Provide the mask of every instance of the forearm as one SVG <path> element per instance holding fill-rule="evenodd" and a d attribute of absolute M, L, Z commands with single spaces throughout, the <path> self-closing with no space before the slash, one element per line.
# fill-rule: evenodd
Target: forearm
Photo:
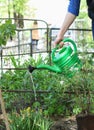
<path fill-rule="evenodd" d="M 69 28 L 71 24 L 72 24 L 76 17 L 77 16 L 79 15 L 80 1 L 82 0 L 70 0 L 68 8 L 68 11 L 66 15 L 63 23 L 60 29 L 58 34 L 57 35 L 56 39 L 54 43 L 56 44 L 60 44 L 61 48 L 63 44 L 63 42 L 61 42 L 64 37 L 64 36 L 66 32 Z"/>
<path fill-rule="evenodd" d="M 65 19 L 63 23 L 57 36 L 57 38 L 62 39 L 63 39 L 64 35 L 69 28 L 71 24 L 72 24 L 76 17 L 74 14 L 68 12 L 65 17 Z"/>

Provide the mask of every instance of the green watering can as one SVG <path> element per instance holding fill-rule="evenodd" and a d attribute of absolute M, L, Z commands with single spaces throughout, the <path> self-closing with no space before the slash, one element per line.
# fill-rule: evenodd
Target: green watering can
<path fill-rule="evenodd" d="M 65 43 L 69 43 L 70 44 L 66 46 L 66 44 L 60 49 L 58 45 L 52 50 L 51 57 L 53 64 L 52 66 L 44 64 L 41 64 L 36 67 L 32 67 L 30 64 L 28 68 L 29 68 L 29 72 L 31 72 L 32 74 L 33 70 L 38 69 L 46 69 L 53 72 L 60 73 L 61 73 L 67 77 L 71 77 L 75 72 L 81 69 L 82 65 L 82 64 L 79 58 L 77 53 L 77 49 L 76 45 L 74 41 L 68 38 L 67 38 L 63 40 L 61 40 Z"/>

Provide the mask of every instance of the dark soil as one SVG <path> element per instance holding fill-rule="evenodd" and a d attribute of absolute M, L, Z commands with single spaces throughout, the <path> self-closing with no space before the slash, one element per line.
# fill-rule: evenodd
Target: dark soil
<path fill-rule="evenodd" d="M 73 117 L 67 118 L 55 118 L 54 120 L 54 124 L 51 129 L 52 130 L 77 130 L 77 124 L 76 119 L 73 115 Z"/>

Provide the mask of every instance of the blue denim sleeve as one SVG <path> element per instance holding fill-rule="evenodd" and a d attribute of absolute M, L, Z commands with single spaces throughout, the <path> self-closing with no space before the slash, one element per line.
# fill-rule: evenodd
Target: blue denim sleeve
<path fill-rule="evenodd" d="M 69 12 L 75 15 L 76 16 L 78 16 L 79 15 L 80 3 L 81 0 L 70 0 L 68 7 L 68 12 Z"/>

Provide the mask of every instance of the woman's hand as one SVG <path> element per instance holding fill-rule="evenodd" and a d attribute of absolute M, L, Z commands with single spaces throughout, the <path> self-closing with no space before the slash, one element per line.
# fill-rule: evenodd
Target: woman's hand
<path fill-rule="evenodd" d="M 64 38 L 59 38 L 57 37 L 54 42 L 55 48 L 57 44 L 59 44 L 61 49 L 64 44 L 63 39 Z"/>

